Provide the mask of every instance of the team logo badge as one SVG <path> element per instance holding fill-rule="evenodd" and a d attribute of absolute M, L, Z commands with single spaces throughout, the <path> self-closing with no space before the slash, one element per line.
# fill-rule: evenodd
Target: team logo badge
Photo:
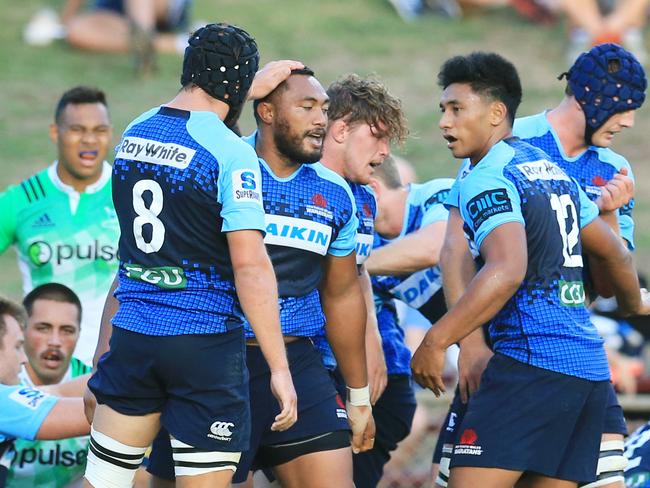
<path fill-rule="evenodd" d="M 313 195 L 311 200 L 313 204 L 319 207 L 323 208 L 327 208 L 327 201 L 323 195 L 319 193 L 317 193 Z"/>
<path fill-rule="evenodd" d="M 462 433 L 460 437 L 459 442 L 454 448 L 454 455 L 473 455 L 478 456 L 482 455 L 483 451 L 481 446 L 475 444 L 478 440 L 478 436 L 475 430 L 471 428 L 466 428 Z"/>
<path fill-rule="evenodd" d="M 231 429 L 234 428 L 235 424 L 231 422 L 219 421 L 215 421 L 210 427 L 210 432 L 207 436 L 214 439 L 225 441 L 229 442 L 231 440 L 233 433 Z"/>
<path fill-rule="evenodd" d="M 31 244 L 28 249 L 27 254 L 30 260 L 35 266 L 40 267 L 46 264 L 51 260 L 52 256 L 52 248 L 47 242 L 43 241 L 38 241 Z"/>

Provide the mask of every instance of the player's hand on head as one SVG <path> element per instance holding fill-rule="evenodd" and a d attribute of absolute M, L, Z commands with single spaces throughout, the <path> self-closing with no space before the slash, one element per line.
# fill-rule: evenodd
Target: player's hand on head
<path fill-rule="evenodd" d="M 628 170 L 622 167 L 619 172 L 601 188 L 601 194 L 596 202 L 600 212 L 608 212 L 616 210 L 627 204 L 634 196 L 635 187 L 632 178 L 628 176 Z"/>
<path fill-rule="evenodd" d="M 429 389 L 438 397 L 446 391 L 445 385 L 442 377 L 444 368 L 445 356 L 446 349 L 436 346 L 434 341 L 430 340 L 434 330 L 433 326 L 425 336 L 422 342 L 413 355 L 411 362 L 411 367 L 415 381 L 421 386 Z"/>
<path fill-rule="evenodd" d="M 480 383 L 480 379 L 489 361 L 493 357 L 493 352 L 484 344 L 479 345 L 477 344 L 470 347 L 460 347 L 458 359 L 458 384 L 462 403 L 467 403 L 470 397 L 478 388 Z"/>
<path fill-rule="evenodd" d="M 257 100 L 265 97 L 270 93 L 281 83 L 287 79 L 293 70 L 304 68 L 304 64 L 300 61 L 288 60 L 280 60 L 278 61 L 272 61 L 268 63 L 257 72 L 254 79 L 248 95 L 248 100 Z"/>
<path fill-rule="evenodd" d="M 88 387 L 86 387 L 83 397 L 84 409 L 84 413 L 87 420 L 90 425 L 92 422 L 97 404 L 96 397 Z"/>
<path fill-rule="evenodd" d="M 294 387 L 290 371 L 284 370 L 282 371 L 271 371 L 271 389 L 273 394 L 280 404 L 281 411 L 275 418 L 271 428 L 274 431 L 283 431 L 288 429 L 296 422 L 298 417 L 297 408 L 297 396 Z"/>

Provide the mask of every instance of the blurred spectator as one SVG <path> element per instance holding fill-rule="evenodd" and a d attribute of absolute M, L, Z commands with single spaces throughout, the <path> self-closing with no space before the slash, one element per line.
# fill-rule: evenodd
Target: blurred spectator
<path fill-rule="evenodd" d="M 63 8 L 60 21 L 52 10 L 46 9 L 36 14 L 25 29 L 25 40 L 32 44 L 45 44 L 56 38 L 66 38 L 70 45 L 80 49 L 104 52 L 133 53 L 135 71 L 140 74 L 148 74 L 155 70 L 155 52 L 174 53 L 183 53 L 187 44 L 189 8 L 192 0 L 93 0 L 92 5 L 88 11 L 80 13 L 84 0 L 67 0 Z"/>
<path fill-rule="evenodd" d="M 50 166 L 0 194 L 0 254 L 13 244 L 17 250 L 25 295 L 34 287 L 55 280 L 71 288 L 80 297 L 84 311 L 81 333 L 74 355 L 90 365 L 97 341 L 101 314 L 106 296 L 117 270 L 117 247 L 120 230 L 113 205 L 111 185 L 111 167 L 105 159 L 113 135 L 104 93 L 94 88 L 75 87 L 64 94 L 57 105 L 54 122 L 50 127 L 50 137 L 57 146 L 58 159 Z"/>
<path fill-rule="evenodd" d="M 81 304 L 76 294 L 66 286 L 56 283 L 49 283 L 35 288 L 25 298 L 23 303 L 28 315 L 24 347 L 28 361 L 23 367 L 19 375 L 20 383 L 33 388 L 45 385 L 53 385 L 89 373 L 92 369 L 72 355 L 79 337 L 80 321 L 82 313 Z M 63 488 L 82 479 L 86 463 L 86 454 L 88 447 L 88 437 L 78 437 L 69 439 L 40 441 L 16 440 L 15 445 L 16 454 L 10 469 L 8 488 Z"/>
<path fill-rule="evenodd" d="M 647 56 L 642 31 L 647 21 L 647 12 L 650 0 L 555 0 L 566 15 L 570 23 L 570 41 L 567 53 L 568 63 L 572 64 L 580 53 L 588 50 L 591 46 L 609 42 L 622 45 L 634 54 L 641 63 L 645 63 Z"/>
<path fill-rule="evenodd" d="M 521 15 L 529 20 L 540 23 L 548 23 L 555 20 L 554 9 L 555 3 L 564 0 L 389 0 L 392 5 L 403 20 L 411 21 L 425 13 L 433 13 L 449 17 L 459 17 L 477 10 L 498 7 L 512 7 Z"/>

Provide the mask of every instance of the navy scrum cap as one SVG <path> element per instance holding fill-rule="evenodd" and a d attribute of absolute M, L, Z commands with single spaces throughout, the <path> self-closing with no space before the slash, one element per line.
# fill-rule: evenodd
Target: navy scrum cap
<path fill-rule="evenodd" d="M 646 75 L 641 64 L 631 53 L 618 45 L 609 43 L 596 46 L 579 56 L 566 75 L 568 83 L 576 99 L 581 105 L 586 117 L 586 132 L 589 137 L 609 119 L 612 115 L 641 107 L 645 99 L 645 92 L 647 85 Z"/>
<path fill-rule="evenodd" d="M 245 101 L 259 64 L 259 52 L 254 38 L 241 28 L 224 23 L 209 24 L 195 31 L 190 37 L 185 51 L 180 85 L 185 86 L 192 83 L 203 89 L 211 96 L 228 104 L 230 108 L 227 120 L 240 111 Z"/>

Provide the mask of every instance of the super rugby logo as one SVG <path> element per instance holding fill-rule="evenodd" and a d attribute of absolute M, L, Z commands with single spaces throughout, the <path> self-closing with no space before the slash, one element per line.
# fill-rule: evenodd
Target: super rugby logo
<path fill-rule="evenodd" d="M 326 225 L 308 220 L 284 216 L 265 214 L 266 233 L 264 241 L 267 245 L 276 245 L 295 248 L 313 252 L 322 255 L 326 255 L 329 248 L 332 233 L 332 229 Z"/>
<path fill-rule="evenodd" d="M 187 169 L 196 152 L 194 149 L 189 148 L 173 143 L 167 143 L 136 137 L 125 137 L 118 147 L 116 153 L 116 159 L 135 160 L 155 164 L 169 166 L 181 169 Z"/>
<path fill-rule="evenodd" d="M 231 441 L 233 433 L 230 429 L 234 428 L 235 424 L 231 422 L 217 421 L 210 426 L 210 432 L 207 436 L 214 439 L 225 441 Z"/>
<path fill-rule="evenodd" d="M 501 213 L 512 212 L 512 206 L 511 201 L 505 188 L 498 188 L 485 191 L 472 198 L 467 204 L 467 210 L 472 220 L 473 226 L 475 231 L 489 218 Z"/>
<path fill-rule="evenodd" d="M 38 241 L 31 243 L 27 250 L 27 257 L 34 266 L 39 267 L 43 266 L 49 263 L 60 265 L 67 261 L 72 259 L 83 260 L 96 260 L 111 261 L 117 258 L 117 248 L 109 245 L 103 245 L 96 239 L 92 244 L 80 245 L 82 244 L 73 245 L 63 244 L 51 245 L 45 241 Z"/>
<path fill-rule="evenodd" d="M 517 167 L 529 181 L 544 180 L 557 180 L 570 181 L 570 179 L 562 169 L 553 163 L 546 160 L 538 160 L 540 161 L 529 162 L 518 164 Z"/>
<path fill-rule="evenodd" d="M 259 177 L 256 172 L 249 170 L 238 170 L 232 172 L 232 188 L 234 200 L 240 202 L 246 201 L 261 204 L 262 203 L 261 196 L 259 189 Z"/>

